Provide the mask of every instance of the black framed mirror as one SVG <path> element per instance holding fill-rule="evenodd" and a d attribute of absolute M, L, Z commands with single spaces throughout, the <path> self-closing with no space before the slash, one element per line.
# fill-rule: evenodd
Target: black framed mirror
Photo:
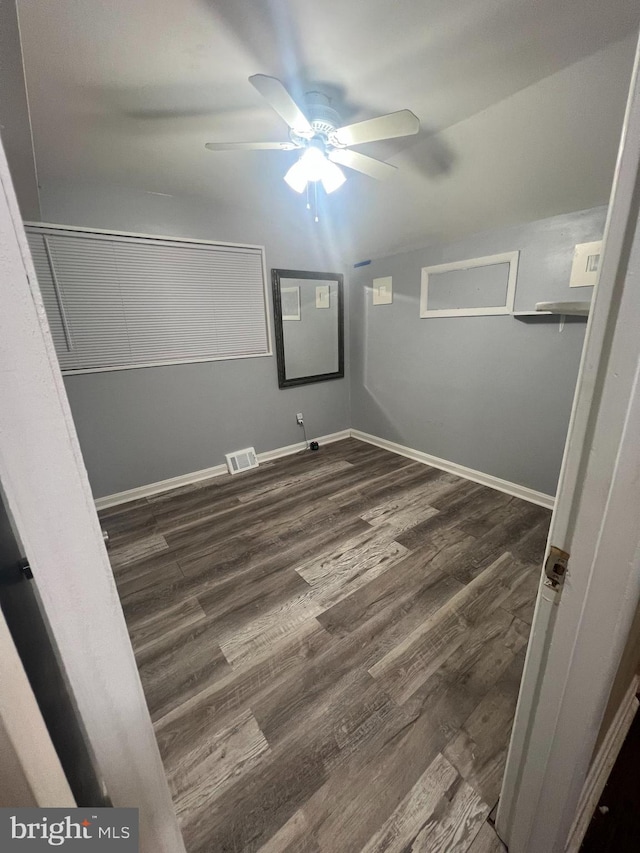
<path fill-rule="evenodd" d="M 284 388 L 344 377 L 344 360 L 343 275 L 335 273 L 279 269 L 272 269 L 272 279 L 279 388 Z"/>

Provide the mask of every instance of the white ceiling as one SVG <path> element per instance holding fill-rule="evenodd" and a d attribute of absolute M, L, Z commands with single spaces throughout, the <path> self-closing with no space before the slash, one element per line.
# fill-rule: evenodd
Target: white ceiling
<path fill-rule="evenodd" d="M 85 182 L 208 199 L 219 208 L 264 212 L 269 218 L 305 215 L 303 201 L 281 181 L 294 152 L 212 153 L 204 149 L 205 141 L 287 139 L 286 127 L 246 80 L 257 72 L 279 76 L 296 92 L 319 82 L 348 121 L 405 108 L 415 111 L 423 125 L 419 137 L 361 147 L 364 152 L 390 159 L 401 171 L 384 184 L 350 173 L 348 183 L 331 197 L 327 216 L 333 219 L 352 258 L 366 257 L 507 222 L 523 221 L 607 202 L 640 16 L 638 0 L 427 0 L 129 0 L 18 0 L 24 59 L 40 185 Z"/>

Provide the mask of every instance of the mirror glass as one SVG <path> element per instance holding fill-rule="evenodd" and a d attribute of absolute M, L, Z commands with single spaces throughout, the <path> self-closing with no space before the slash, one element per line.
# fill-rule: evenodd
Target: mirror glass
<path fill-rule="evenodd" d="M 343 331 L 343 279 L 342 274 L 293 270 L 273 269 L 272 273 L 279 388 L 344 377 Z"/>

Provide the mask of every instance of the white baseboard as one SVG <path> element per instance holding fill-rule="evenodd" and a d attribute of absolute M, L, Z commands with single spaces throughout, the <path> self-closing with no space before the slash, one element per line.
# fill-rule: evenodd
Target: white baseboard
<path fill-rule="evenodd" d="M 257 454 L 260 462 L 268 461 L 294 454 L 305 449 L 306 445 L 304 441 L 298 443 Z M 319 445 L 327 444 L 346 439 L 351 436 L 351 429 L 346 429 L 341 431 L 317 438 L 312 440 L 318 441 Z"/>
<path fill-rule="evenodd" d="M 578 853 L 595 809 L 640 704 L 636 696 L 639 686 L 640 679 L 636 676 L 632 681 L 597 753 L 593 760 L 582 791 L 576 815 L 565 849 L 565 853 Z"/>
<path fill-rule="evenodd" d="M 460 465 L 376 436 L 354 429 L 346 429 L 315 439 L 322 445 L 353 437 L 361 441 L 375 445 L 420 462 L 547 508 L 553 508 L 554 497 L 464 466 Z M 100 510 L 157 494 L 228 473 L 226 465 L 222 464 L 99 498 L 95 500 L 96 509 Z M 266 462 L 297 453 L 305 448 L 305 441 L 296 443 L 257 454 L 259 462 Z"/>
<path fill-rule="evenodd" d="M 550 509 L 554 507 L 555 497 L 458 464 L 444 460 L 426 453 L 352 428 L 351 436 L 357 439 L 391 451 L 403 456 L 497 490 Z"/>
<path fill-rule="evenodd" d="M 125 503 L 147 497 L 207 479 L 223 475 L 229 473 L 225 463 L 208 468 L 153 483 L 99 498 L 95 500 L 95 506 L 98 511 Z M 257 454 L 258 462 L 265 462 L 297 453 L 305 449 L 306 445 L 304 441 Z M 327 444 L 348 438 L 352 434 L 348 428 L 328 435 L 319 437 L 315 439 L 320 445 Z"/>

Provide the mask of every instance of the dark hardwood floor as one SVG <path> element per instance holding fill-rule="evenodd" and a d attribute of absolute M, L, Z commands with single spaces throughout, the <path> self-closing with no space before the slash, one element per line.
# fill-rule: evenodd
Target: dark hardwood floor
<path fill-rule="evenodd" d="M 101 512 L 101 520 L 112 536 L 111 560 L 176 809 L 189 853 L 382 853 L 494 853 L 502 848 L 486 818 L 497 801 L 550 516 L 547 510 L 351 439 L 266 464 L 246 474 L 218 478 Z"/>

